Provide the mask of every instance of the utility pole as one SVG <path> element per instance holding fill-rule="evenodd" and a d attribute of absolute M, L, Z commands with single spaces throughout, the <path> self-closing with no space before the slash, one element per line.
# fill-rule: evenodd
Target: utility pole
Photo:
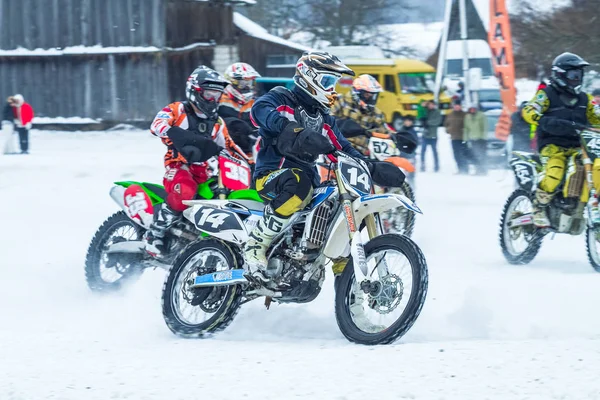
<path fill-rule="evenodd" d="M 465 0 L 459 0 L 459 14 L 460 18 L 461 38 L 463 46 L 463 70 L 464 92 L 464 97 L 466 102 L 470 107 L 471 103 L 471 96 L 469 74 L 469 58 L 468 37 L 467 28 L 466 11 L 466 7 Z"/>
<path fill-rule="evenodd" d="M 435 101 L 439 104 L 439 97 L 441 90 L 441 86 L 443 78 L 445 74 L 445 68 L 447 45 L 448 34 L 449 32 L 450 18 L 453 0 L 446 0 L 444 19 L 444 24 L 440 46 L 436 74 L 434 97 Z"/>

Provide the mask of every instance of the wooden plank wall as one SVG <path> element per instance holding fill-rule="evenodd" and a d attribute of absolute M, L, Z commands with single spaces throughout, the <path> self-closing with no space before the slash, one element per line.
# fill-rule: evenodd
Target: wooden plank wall
<path fill-rule="evenodd" d="M 0 49 L 8 50 L 22 47 L 28 49 L 47 48 L 61 48 L 80 45 L 87 46 L 101 45 L 105 47 L 118 46 L 150 46 L 163 47 L 166 43 L 166 0 L 1 0 L 0 5 Z"/>

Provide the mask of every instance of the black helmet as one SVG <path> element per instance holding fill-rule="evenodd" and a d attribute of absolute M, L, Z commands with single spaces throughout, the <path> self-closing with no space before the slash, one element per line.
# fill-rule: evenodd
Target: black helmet
<path fill-rule="evenodd" d="M 189 102 L 192 104 L 209 119 L 215 118 L 217 114 L 217 110 L 222 93 L 229 83 L 224 77 L 214 70 L 205 66 L 198 66 L 188 78 L 186 86 L 186 96 Z"/>
<path fill-rule="evenodd" d="M 552 64 L 551 82 L 557 89 L 566 91 L 575 94 L 579 93 L 583 82 L 584 68 L 590 64 L 579 56 L 569 52 L 565 52 L 555 58 Z"/>

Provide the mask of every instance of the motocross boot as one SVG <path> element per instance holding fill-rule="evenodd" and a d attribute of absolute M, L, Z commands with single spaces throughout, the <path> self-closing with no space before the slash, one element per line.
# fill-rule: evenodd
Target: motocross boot
<path fill-rule="evenodd" d="M 168 244 L 166 240 L 165 235 L 172 225 L 181 218 L 181 213 L 174 210 L 165 203 L 161 203 L 159 207 L 156 208 L 153 216 L 154 220 L 149 229 L 144 236 L 145 246 L 146 251 L 151 255 L 155 257 L 159 257 L 165 253 L 168 248 Z"/>
<path fill-rule="evenodd" d="M 547 215 L 547 207 L 551 200 L 553 195 L 542 190 L 538 188 L 535 194 L 535 198 L 533 201 L 533 210 L 532 214 L 533 220 L 534 225 L 539 228 L 547 228 L 551 226 L 550 222 Z"/>
<path fill-rule="evenodd" d="M 332 260 L 333 262 L 332 266 L 332 270 L 334 274 L 334 290 L 337 291 L 337 288 L 341 279 L 341 276 L 349 260 L 349 258 L 345 257 L 342 257 Z"/>
<path fill-rule="evenodd" d="M 282 218 L 276 215 L 270 206 L 266 206 L 264 210 L 263 218 L 259 220 L 256 226 L 250 234 L 249 239 L 246 243 L 244 249 L 244 256 L 247 272 L 253 277 L 264 282 L 270 281 L 265 274 L 267 266 L 266 252 L 273 240 L 283 229 L 287 221 L 287 218 Z"/>

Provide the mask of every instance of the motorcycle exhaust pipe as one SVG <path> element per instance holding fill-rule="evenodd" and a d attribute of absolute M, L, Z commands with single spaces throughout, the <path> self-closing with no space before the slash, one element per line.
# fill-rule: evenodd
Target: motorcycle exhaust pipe
<path fill-rule="evenodd" d="M 120 242 L 110 245 L 106 251 L 106 254 L 125 253 L 135 254 L 136 253 L 143 253 L 144 251 L 145 245 L 143 241 L 123 241 L 125 242 Z"/>

